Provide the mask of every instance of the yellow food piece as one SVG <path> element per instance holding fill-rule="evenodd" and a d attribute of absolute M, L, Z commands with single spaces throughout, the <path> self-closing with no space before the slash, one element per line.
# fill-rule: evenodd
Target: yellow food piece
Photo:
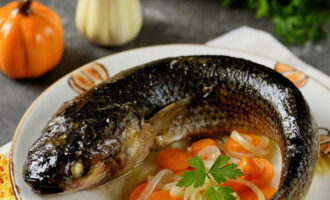
<path fill-rule="evenodd" d="M 11 185 L 10 181 L 9 172 L 9 165 L 8 160 L 4 155 L 0 154 L 0 199 L 3 200 L 15 200 L 15 199 Z"/>

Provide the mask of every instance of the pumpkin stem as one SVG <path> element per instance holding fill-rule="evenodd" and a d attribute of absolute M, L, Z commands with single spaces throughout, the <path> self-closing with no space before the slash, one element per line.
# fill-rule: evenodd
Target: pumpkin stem
<path fill-rule="evenodd" d="M 19 8 L 19 12 L 25 15 L 27 15 L 31 13 L 31 8 L 30 10 L 31 5 L 33 2 L 33 0 L 22 0 L 20 3 Z"/>

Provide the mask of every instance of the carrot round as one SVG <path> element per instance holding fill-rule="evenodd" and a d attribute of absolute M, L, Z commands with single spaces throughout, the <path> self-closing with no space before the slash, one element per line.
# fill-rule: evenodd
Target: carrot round
<path fill-rule="evenodd" d="M 230 137 L 224 145 L 223 148 L 225 151 L 232 151 L 240 153 L 249 153 L 249 151 L 247 150 L 237 142 L 231 138 Z M 259 136 L 252 134 L 241 134 L 244 138 L 248 140 L 252 145 L 256 146 L 261 143 L 262 140 L 261 139 Z"/>
<path fill-rule="evenodd" d="M 206 139 L 202 139 L 197 141 L 193 143 L 192 144 L 191 146 L 192 154 L 196 155 L 197 154 L 202 150 L 207 147 L 210 146 L 217 146 L 217 142 L 215 140 L 208 138 L 204 138 Z"/>
<path fill-rule="evenodd" d="M 149 197 L 148 200 L 180 200 L 176 198 L 175 198 L 170 195 L 168 191 L 162 190 L 157 191 L 153 192 Z"/>
<path fill-rule="evenodd" d="M 228 151 L 232 151 L 240 153 L 249 153 L 245 148 L 231 138 L 229 138 L 225 144 L 223 146 L 223 150 Z"/>
<path fill-rule="evenodd" d="M 137 200 L 148 184 L 148 182 L 144 182 L 135 187 L 133 191 L 131 192 L 130 196 L 130 200 Z M 154 193 L 160 191 L 160 189 L 158 188 L 154 188 L 156 189 L 152 192 Z M 148 200 L 151 198 L 149 196 Z"/>
<path fill-rule="evenodd" d="M 242 157 L 238 165 L 238 168 L 240 168 L 244 174 L 243 179 L 247 180 L 252 182 L 258 186 L 263 186 L 268 184 L 272 179 L 274 175 L 274 169 L 270 162 L 267 160 L 263 158 L 256 158 Z"/>
<path fill-rule="evenodd" d="M 274 188 L 269 186 L 265 186 L 260 188 L 264 195 L 266 200 L 272 199 L 270 198 L 278 191 Z"/>
<path fill-rule="evenodd" d="M 229 187 L 234 191 L 237 193 L 239 193 L 245 191 L 247 189 L 249 189 L 243 184 L 239 183 L 235 181 L 228 180 L 228 181 L 222 184 L 220 184 L 220 186 L 224 186 Z"/>
<path fill-rule="evenodd" d="M 130 196 L 130 200 L 137 200 L 147 185 L 149 183 L 145 182 L 141 184 L 134 188 L 135 189 L 131 192 Z"/>
<path fill-rule="evenodd" d="M 238 167 L 243 173 L 244 174 L 243 179 L 251 181 L 249 180 L 252 180 L 258 178 L 261 174 L 261 172 L 259 170 L 259 166 L 255 163 L 253 159 L 248 157 L 243 156 L 240 161 L 238 165 Z"/>
<path fill-rule="evenodd" d="M 158 165 L 162 168 L 169 169 L 175 171 L 180 171 L 188 168 L 189 166 L 189 164 L 187 160 L 191 157 L 192 157 L 191 154 L 181 150 L 172 148 L 168 148 L 168 149 L 161 150 L 158 154 L 158 158 L 157 159 Z"/>
<path fill-rule="evenodd" d="M 238 194 L 240 198 L 240 200 L 256 200 L 258 199 L 255 193 L 252 191 L 248 189 L 246 190 L 245 190 L 239 193 Z"/>
<path fill-rule="evenodd" d="M 274 175 L 275 174 L 274 169 L 270 162 L 266 159 L 262 158 L 253 158 L 254 163 L 255 162 L 259 169 L 261 173 L 261 175 L 255 182 L 255 184 L 259 185 L 259 186 L 268 184 L 272 179 Z"/>
<path fill-rule="evenodd" d="M 238 193 L 240 200 L 256 200 L 257 198 L 256 194 L 252 191 L 249 189 L 247 189 L 243 191 Z M 259 188 L 263 194 L 265 198 L 265 200 L 269 200 L 275 194 L 277 190 L 276 189 L 269 186 L 264 186 Z"/>

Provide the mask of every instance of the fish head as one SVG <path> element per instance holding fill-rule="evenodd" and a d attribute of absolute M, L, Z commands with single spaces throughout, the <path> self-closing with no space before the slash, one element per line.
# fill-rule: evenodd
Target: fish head
<path fill-rule="evenodd" d="M 110 115 L 103 116 L 101 110 L 98 116 L 93 119 L 75 121 L 71 120 L 64 116 L 56 116 L 51 120 L 43 131 L 41 136 L 29 150 L 28 157 L 24 169 L 24 177 L 26 182 L 32 187 L 35 192 L 43 194 L 59 193 L 63 192 L 80 190 L 92 187 L 107 180 L 116 178 L 125 173 L 131 168 L 143 160 L 148 154 L 152 141 L 150 135 L 152 132 L 149 126 L 131 106 L 126 106 L 119 108 L 115 108 Z M 140 135 L 141 131 L 148 132 Z"/>
<path fill-rule="evenodd" d="M 74 177 L 82 176 L 88 168 L 84 163 L 85 159 L 80 155 L 84 152 L 79 152 L 79 149 L 87 143 L 82 142 L 82 138 L 78 136 L 81 130 L 81 125 L 71 123 L 62 116 L 57 116 L 51 120 L 42 132 L 42 136 L 33 144 L 28 153 L 28 158 L 25 164 L 23 173 L 26 182 L 32 187 L 35 192 L 43 194 L 57 193 L 64 192 L 66 183 Z"/>

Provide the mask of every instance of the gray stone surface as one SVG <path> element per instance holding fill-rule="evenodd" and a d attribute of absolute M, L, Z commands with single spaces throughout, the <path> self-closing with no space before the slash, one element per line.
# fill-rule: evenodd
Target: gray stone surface
<path fill-rule="evenodd" d="M 61 16 L 65 31 L 65 50 L 63 58 L 57 67 L 45 75 L 39 78 L 31 80 L 11 80 L 0 73 L 0 146 L 6 142 L 10 141 L 16 126 L 26 109 L 41 92 L 59 78 L 78 67 L 88 62 L 103 56 L 111 54 L 128 49 L 144 46 L 171 43 L 203 43 L 235 28 L 245 25 L 270 32 L 272 32 L 272 25 L 270 19 L 255 19 L 253 12 L 238 10 L 234 10 L 220 7 L 219 0 L 142 0 L 144 12 L 144 25 L 138 37 L 132 42 L 122 47 L 116 48 L 107 48 L 93 45 L 83 38 L 76 30 L 74 21 L 74 17 L 76 1 L 72 0 L 58 1 L 60 0 L 39 0 L 56 11 Z M 294 53 L 307 62 L 313 65 L 330 76 L 330 40 L 329 38 L 316 44 L 310 44 L 300 47 L 290 47 Z M 8 0 L 0 0 L 0 7 L 10 1 Z M 330 35 L 330 26 L 328 26 L 327 30 Z"/>

